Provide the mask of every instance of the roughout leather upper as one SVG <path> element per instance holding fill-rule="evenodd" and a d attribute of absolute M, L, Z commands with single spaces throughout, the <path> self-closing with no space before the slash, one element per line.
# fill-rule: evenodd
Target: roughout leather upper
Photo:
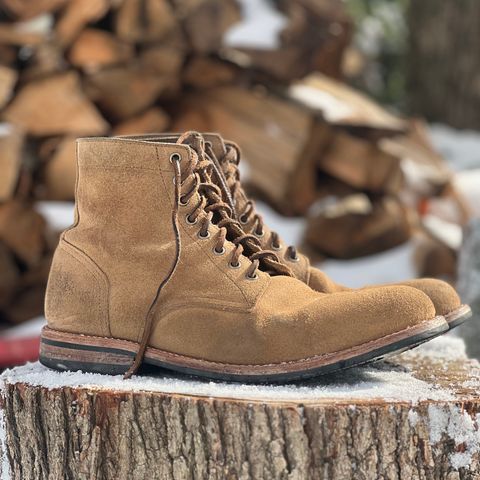
<path fill-rule="evenodd" d="M 282 247 L 279 253 L 279 257 L 291 268 L 297 278 L 305 282 L 313 289 L 320 292 L 329 293 L 348 291 L 352 289 L 336 283 L 320 270 L 311 266 L 306 256 L 299 254 L 299 262 L 292 262 L 287 255 L 287 246 L 284 242 L 280 242 Z M 437 315 L 446 315 L 450 313 L 461 306 L 461 300 L 454 288 L 447 283 L 437 279 L 430 279 L 414 279 L 402 282 L 400 284 L 418 289 L 427 294 L 435 306 Z M 222 158 L 225 151 L 225 145 L 221 137 L 216 134 L 204 134 L 205 138 L 210 141 L 218 157 Z M 234 198 L 238 211 L 242 212 L 248 200 L 242 188 Z M 261 239 L 263 248 L 271 248 L 269 241 L 271 230 L 264 224 L 264 234 Z M 255 225 L 254 222 L 250 221 L 244 225 L 246 232 L 253 233 Z M 229 168 L 228 164 L 220 162 L 224 174 L 228 174 Z M 371 286 L 364 288 L 371 288 Z"/>
<path fill-rule="evenodd" d="M 228 266 L 233 244 L 226 242 L 224 255 L 215 254 L 213 250 L 219 231 L 216 225 L 211 226 L 209 239 L 198 238 L 199 224 L 189 225 L 186 218 L 200 199 L 197 193 L 186 206 L 181 206 L 178 215 L 182 248 L 178 268 L 161 293 L 149 345 L 170 352 L 223 363 L 252 364 L 278 363 L 346 349 L 399 331 L 435 316 L 435 310 L 427 295 L 410 287 L 386 287 L 356 292 L 342 292 L 330 295 L 316 292 L 295 278 L 258 273 L 258 279 L 250 280 L 245 277 L 251 261 L 242 255 L 238 269 Z M 123 139 L 80 139 L 77 144 L 78 172 L 76 195 L 76 220 L 74 226 L 63 233 L 53 261 L 46 297 L 46 315 L 50 328 L 67 332 L 140 341 L 148 309 L 160 284 L 171 268 L 175 252 L 175 237 L 171 221 L 174 198 L 174 167 L 169 159 L 173 152 L 182 155 L 181 166 L 196 159 L 190 147 L 168 143 Z"/>

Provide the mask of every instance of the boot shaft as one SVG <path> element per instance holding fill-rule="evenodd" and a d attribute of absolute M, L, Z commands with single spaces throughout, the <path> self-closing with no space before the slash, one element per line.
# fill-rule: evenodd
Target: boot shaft
<path fill-rule="evenodd" d="M 175 199 L 175 168 L 171 161 L 172 155 L 180 155 L 183 172 L 196 164 L 198 157 L 189 146 L 175 143 L 106 138 L 79 140 L 77 145 L 78 171 L 76 194 L 76 220 L 74 226 L 63 233 L 53 261 L 46 298 L 46 315 L 50 326 L 58 330 L 139 341 L 147 315 L 161 283 L 169 274 L 179 246 L 172 222 Z M 160 309 L 162 314 L 187 305 L 239 310 L 250 309 L 268 280 L 268 275 L 261 273 L 255 283 L 246 279 L 252 263 L 242 255 L 237 267 L 233 268 L 230 260 L 237 248 L 227 241 L 218 254 L 215 249 L 219 241 L 220 229 L 211 223 L 206 237 L 199 236 L 207 214 L 204 210 L 193 222 L 191 214 L 203 200 L 198 190 L 186 204 L 177 206 L 181 241 L 180 263 L 162 294 Z M 181 188 L 187 189 L 194 176 L 190 175 Z"/>
<path fill-rule="evenodd" d="M 175 252 L 175 236 L 171 221 L 174 196 L 174 168 L 170 160 L 171 155 L 179 154 L 187 161 L 191 161 L 189 148 L 181 145 L 157 144 L 104 138 L 106 139 L 80 139 L 77 143 L 76 219 L 74 225 L 62 235 L 52 266 L 46 298 L 46 314 L 50 325 L 54 327 L 59 323 L 62 330 L 78 328 L 79 323 L 85 326 L 85 333 L 105 336 L 114 335 L 120 338 L 137 339 L 143 322 L 161 279 L 168 274 Z"/>

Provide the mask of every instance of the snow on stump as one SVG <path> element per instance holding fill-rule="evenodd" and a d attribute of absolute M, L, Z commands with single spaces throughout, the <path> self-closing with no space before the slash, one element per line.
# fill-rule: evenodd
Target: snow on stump
<path fill-rule="evenodd" d="M 171 376 L 139 377 L 126 381 L 119 377 L 77 373 L 55 373 L 36 363 L 6 371 L 1 377 L 0 478 L 29 479 L 284 479 L 294 480 L 327 479 L 423 479 L 472 480 L 480 478 L 480 363 L 466 358 L 463 340 L 443 337 L 420 349 L 394 358 L 391 362 L 351 370 L 335 376 L 293 385 L 245 385 L 209 382 Z"/>

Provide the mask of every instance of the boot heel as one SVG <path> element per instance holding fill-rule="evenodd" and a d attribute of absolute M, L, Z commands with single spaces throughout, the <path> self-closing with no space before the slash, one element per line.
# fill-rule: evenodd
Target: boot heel
<path fill-rule="evenodd" d="M 41 335 L 39 360 L 44 366 L 61 371 L 79 371 L 115 375 L 124 374 L 129 368 L 135 356 L 135 343 L 127 341 L 110 339 L 106 338 L 61 332 L 44 327 Z"/>

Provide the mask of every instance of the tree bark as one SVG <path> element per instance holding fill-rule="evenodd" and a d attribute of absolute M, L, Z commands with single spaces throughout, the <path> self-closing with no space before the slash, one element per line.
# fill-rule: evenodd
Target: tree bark
<path fill-rule="evenodd" d="M 410 36 L 408 84 L 408 91 L 410 106 L 414 113 L 426 116 L 429 120 L 446 123 L 458 128 L 480 129 L 480 65 L 477 47 L 480 42 L 480 3 L 476 0 L 423 0 L 410 2 L 408 17 Z"/>
<path fill-rule="evenodd" d="M 242 394 L 242 386 L 238 386 L 239 398 L 204 397 L 146 391 L 123 391 L 101 387 L 57 387 L 35 386 L 35 381 L 15 381 L 15 371 L 5 373 L 2 398 L 7 445 L 7 458 L 12 479 L 173 479 L 177 480 L 192 479 L 336 479 L 374 480 L 378 479 L 479 480 L 480 464 L 478 426 L 475 419 L 480 412 L 478 362 L 459 358 L 450 359 L 420 354 L 408 354 L 401 357 L 391 369 L 402 375 L 407 371 L 441 391 L 448 389 L 452 400 L 423 400 L 415 404 L 403 398 L 390 401 L 377 397 L 374 388 L 370 398 L 355 398 L 355 389 L 352 384 L 352 398 L 333 398 L 304 399 L 300 393 L 297 399 L 258 400 Z"/>

